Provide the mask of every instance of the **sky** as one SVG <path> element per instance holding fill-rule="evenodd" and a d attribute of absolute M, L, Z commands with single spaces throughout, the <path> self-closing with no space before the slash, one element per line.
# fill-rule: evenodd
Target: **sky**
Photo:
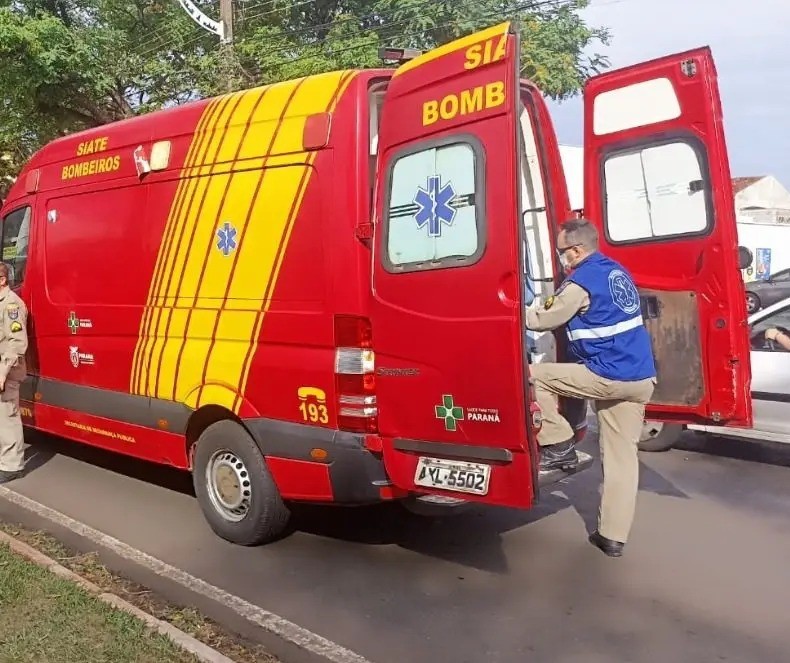
<path fill-rule="evenodd" d="M 608 47 L 596 44 L 594 49 L 608 56 L 613 69 L 668 54 L 706 45 L 711 47 L 717 70 L 723 108 L 725 133 L 733 177 L 773 175 L 790 189 L 790 0 L 594 0 L 582 13 L 589 25 L 609 27 L 612 41 Z M 582 146 L 582 105 L 580 96 L 562 103 L 551 102 L 550 108 L 560 144 Z"/>

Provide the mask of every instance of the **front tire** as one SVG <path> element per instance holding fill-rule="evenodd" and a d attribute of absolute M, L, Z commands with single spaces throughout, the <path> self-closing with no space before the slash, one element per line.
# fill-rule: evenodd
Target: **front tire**
<path fill-rule="evenodd" d="M 205 517 L 213 531 L 223 539 L 239 545 L 252 546 L 272 542 L 281 536 L 288 525 L 290 514 L 267 467 L 263 456 L 249 433 L 239 424 L 230 420 L 222 420 L 207 427 L 199 437 L 194 454 L 193 481 L 197 498 Z"/>
<path fill-rule="evenodd" d="M 747 313 L 751 315 L 755 313 L 760 310 L 761 306 L 761 302 L 758 296 L 751 292 L 747 292 L 746 297 Z"/>
<path fill-rule="evenodd" d="M 678 424 L 664 424 L 657 422 L 645 421 L 638 445 L 639 451 L 652 452 L 662 452 L 670 450 L 678 441 L 683 431 L 683 426 Z"/>

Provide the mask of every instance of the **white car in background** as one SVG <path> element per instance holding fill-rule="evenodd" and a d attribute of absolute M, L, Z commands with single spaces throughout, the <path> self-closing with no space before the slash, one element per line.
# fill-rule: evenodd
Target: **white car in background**
<path fill-rule="evenodd" d="M 749 316 L 751 352 L 753 415 L 753 428 L 746 429 L 723 427 L 683 425 L 646 421 L 639 444 L 641 451 L 664 451 L 670 449 L 678 440 L 685 429 L 729 437 L 756 439 L 790 444 L 790 352 L 776 343 L 765 338 L 766 329 L 777 328 L 790 334 L 790 297 Z"/>

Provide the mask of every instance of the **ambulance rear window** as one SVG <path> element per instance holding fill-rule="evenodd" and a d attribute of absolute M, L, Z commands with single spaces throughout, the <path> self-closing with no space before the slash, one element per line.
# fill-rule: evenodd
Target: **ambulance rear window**
<path fill-rule="evenodd" d="M 611 243 L 626 243 L 670 239 L 675 237 L 707 234 L 712 224 L 712 211 L 709 180 L 704 149 L 682 138 L 628 148 L 608 155 L 604 162 L 602 175 L 605 194 L 605 229 Z"/>
<path fill-rule="evenodd" d="M 482 254 L 484 246 L 482 160 L 482 148 L 471 136 L 462 140 L 457 139 L 431 142 L 411 149 L 394 160 L 390 166 L 388 174 L 389 193 L 385 217 L 385 249 L 383 253 L 384 267 L 391 271 L 406 271 L 465 266 L 476 262 Z"/>

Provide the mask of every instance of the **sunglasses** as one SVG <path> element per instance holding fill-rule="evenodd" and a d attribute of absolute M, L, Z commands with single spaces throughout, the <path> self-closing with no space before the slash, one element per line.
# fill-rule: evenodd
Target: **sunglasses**
<path fill-rule="evenodd" d="M 566 247 L 557 247 L 556 250 L 558 257 L 562 257 L 565 253 L 571 249 L 581 246 L 581 244 L 574 244 Z"/>

